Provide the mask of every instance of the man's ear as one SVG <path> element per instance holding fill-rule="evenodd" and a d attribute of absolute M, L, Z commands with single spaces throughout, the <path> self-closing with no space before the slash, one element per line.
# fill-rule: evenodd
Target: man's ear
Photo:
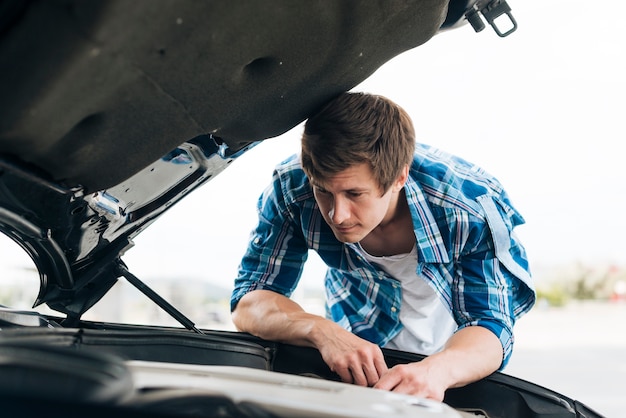
<path fill-rule="evenodd" d="M 409 172 L 409 165 L 405 165 L 403 168 L 394 185 L 394 191 L 398 192 L 399 191 L 403 188 L 408 178 Z"/>

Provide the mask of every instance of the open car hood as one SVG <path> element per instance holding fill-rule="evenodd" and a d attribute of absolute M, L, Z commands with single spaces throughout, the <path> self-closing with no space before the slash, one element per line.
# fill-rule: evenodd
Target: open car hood
<path fill-rule="evenodd" d="M 344 1 L 295 2 L 290 0 L 254 1 L 171 1 L 167 0 L 101 1 L 48 0 L 44 1 L 2 0 L 0 8 L 0 229 L 28 252 L 39 270 L 41 286 L 35 306 L 43 303 L 75 320 L 96 303 L 121 276 L 135 280 L 119 257 L 132 245 L 132 239 L 178 200 L 222 171 L 229 163 L 258 142 L 282 134 L 301 122 L 330 98 L 357 85 L 394 56 L 425 43 L 440 31 L 464 24 L 466 13 L 477 31 L 477 11 L 491 22 L 498 15 L 510 11 L 498 1 L 462 0 L 427 0 L 370 2 Z"/>

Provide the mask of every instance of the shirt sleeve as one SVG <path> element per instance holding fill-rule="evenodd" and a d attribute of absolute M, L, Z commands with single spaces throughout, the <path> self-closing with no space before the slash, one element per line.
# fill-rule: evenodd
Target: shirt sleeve
<path fill-rule="evenodd" d="M 455 318 L 459 324 L 459 330 L 468 326 L 479 326 L 489 329 L 499 338 L 503 349 L 503 358 L 500 370 L 505 367 L 512 353 L 513 345 L 513 329 L 515 318 L 513 311 L 513 283 L 515 279 L 502 266 L 490 251 L 476 253 L 469 257 L 464 257 L 459 270 L 454 279 L 454 287 L 459 290 L 453 293 L 453 302 Z"/>
<path fill-rule="evenodd" d="M 504 368 L 508 362 L 512 353 L 514 340 L 513 329 L 516 319 L 531 308 L 536 300 L 524 249 L 512 231 L 514 226 L 505 210 L 498 209 L 496 201 L 490 196 L 482 196 L 478 200 L 485 213 L 485 221 L 472 225 L 473 233 L 469 243 L 473 248 L 458 260 L 458 271 L 455 275 L 453 288 L 457 290 L 453 295 L 453 303 L 460 328 L 476 325 L 490 329 L 499 339 L 503 348 L 503 359 L 500 369 Z"/>
<path fill-rule="evenodd" d="M 231 296 L 231 311 L 234 310 L 239 300 L 248 292 L 259 289 L 271 290 L 289 297 L 295 288 L 301 276 L 304 264 L 308 255 L 308 249 L 301 230 L 292 213 L 288 210 L 282 190 L 279 176 L 275 173 L 273 182 L 263 193 L 257 203 L 258 219 L 258 224 L 251 234 L 248 246 L 239 267 L 238 276 L 235 280 L 233 292 Z"/>

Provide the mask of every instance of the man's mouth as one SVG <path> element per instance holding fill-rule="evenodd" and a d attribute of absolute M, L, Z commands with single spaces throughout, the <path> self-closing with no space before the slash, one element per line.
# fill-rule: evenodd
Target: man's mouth
<path fill-rule="evenodd" d="M 336 226 L 338 225 L 334 226 L 335 230 L 341 233 L 347 233 L 351 231 L 355 228 L 355 225 L 347 226 Z"/>

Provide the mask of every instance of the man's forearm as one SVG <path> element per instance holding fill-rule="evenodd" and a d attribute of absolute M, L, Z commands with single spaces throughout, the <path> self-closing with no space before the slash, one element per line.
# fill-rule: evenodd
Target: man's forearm
<path fill-rule="evenodd" d="M 306 312 L 296 303 L 285 296 L 266 290 L 255 290 L 242 297 L 232 315 L 233 322 L 238 330 L 249 333 L 267 340 L 286 342 L 292 344 L 304 346 L 315 346 L 311 334 L 317 321 L 327 321 L 321 317 Z"/>
<path fill-rule="evenodd" d="M 379 382 L 375 386 L 376 388 L 425 397 L 442 401 L 447 389 L 453 387 L 459 387 L 478 380 L 490 374 L 499 368 L 503 358 L 503 351 L 499 340 L 492 332 L 485 328 L 476 326 L 461 329 L 451 337 L 443 350 L 420 361 L 412 363 L 396 365 L 380 378 Z"/>
<path fill-rule="evenodd" d="M 256 290 L 245 295 L 239 302 L 233 313 L 233 321 L 240 331 L 248 332 L 264 339 L 317 348 L 330 369 L 338 374 L 344 382 L 373 386 L 387 369 L 381 349 L 377 345 L 364 340 L 344 329 L 337 324 L 325 318 L 305 312 L 298 304 L 285 297 L 274 292 L 263 290 Z"/>
<path fill-rule="evenodd" d="M 501 365 L 503 358 L 503 348 L 498 338 L 488 329 L 478 326 L 470 326 L 460 330 L 451 337 L 442 351 L 425 359 L 434 362 L 448 370 L 448 387 L 459 387 L 481 379 L 496 371 Z"/>

